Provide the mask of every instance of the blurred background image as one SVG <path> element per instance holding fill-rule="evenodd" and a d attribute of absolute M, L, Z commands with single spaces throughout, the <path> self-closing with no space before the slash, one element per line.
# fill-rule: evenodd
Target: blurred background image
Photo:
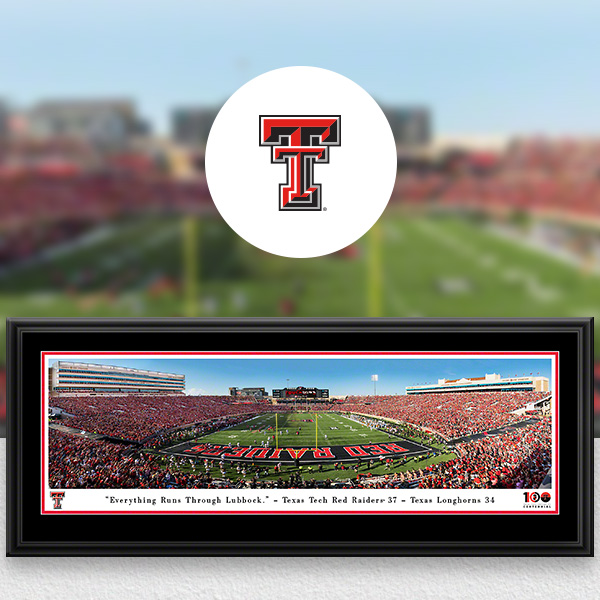
<path fill-rule="evenodd" d="M 597 38 L 600 5 L 583 1 L 433 1 L 420 5 L 392 2 L 204 3 L 181 0 L 102 0 L 82 4 L 67 0 L 24 0 L 2 6 L 4 30 L 0 40 L 0 316 L 4 317 L 271 317 L 599 317 L 600 313 L 600 75 Z M 365 88 L 383 107 L 394 133 L 398 152 L 398 177 L 392 200 L 377 225 L 358 242 L 336 254 L 314 259 L 291 259 L 269 255 L 249 245 L 229 229 L 214 208 L 204 178 L 204 150 L 211 124 L 222 103 L 242 84 L 268 70 L 293 65 L 319 66 L 341 73 Z M 0 419 L 5 419 L 5 345 L 0 356 Z M 596 435 L 600 434 L 600 389 L 596 392 Z"/>

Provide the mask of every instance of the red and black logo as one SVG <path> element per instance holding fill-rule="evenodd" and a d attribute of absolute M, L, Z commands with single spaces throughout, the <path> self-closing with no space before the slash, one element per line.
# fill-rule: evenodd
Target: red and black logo
<path fill-rule="evenodd" d="M 536 503 L 540 501 L 547 503 L 551 500 L 551 494 L 545 491 L 541 493 L 535 492 L 524 492 L 525 502 L 531 502 Z"/>
<path fill-rule="evenodd" d="M 296 116 L 270 115 L 260 117 L 260 146 L 271 146 L 271 163 L 287 163 L 287 182 L 279 185 L 279 211 L 302 211 L 307 210 L 318 211 L 322 209 L 321 184 L 314 182 L 313 173 L 315 163 L 329 163 L 329 146 L 341 146 L 340 136 L 341 116 L 337 115 L 331 116 L 312 115 Z"/>
<path fill-rule="evenodd" d="M 62 509 L 62 502 L 64 498 L 66 492 L 52 491 L 51 490 L 50 495 L 53 501 L 53 508 L 58 510 Z"/>

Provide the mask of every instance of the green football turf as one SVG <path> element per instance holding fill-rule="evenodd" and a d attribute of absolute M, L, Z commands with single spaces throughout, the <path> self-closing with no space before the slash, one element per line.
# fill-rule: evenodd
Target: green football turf
<path fill-rule="evenodd" d="M 271 448 L 278 447 L 312 448 L 316 447 L 363 444 L 395 441 L 402 438 L 376 429 L 372 429 L 354 420 L 340 414 L 305 412 L 277 414 L 266 413 L 230 428 L 213 433 L 198 439 L 199 443 L 231 444 L 235 447 L 239 441 L 240 446 L 260 446 L 262 442 L 268 440 Z M 277 430 L 277 440 L 273 439 Z M 263 431 L 255 431 L 258 427 Z"/>
<path fill-rule="evenodd" d="M 4 328 L 4 317 L 205 316 L 227 316 L 244 317 L 285 315 L 282 301 L 289 298 L 294 303 L 289 316 L 312 317 L 369 317 L 368 234 L 357 243 L 358 254 L 354 259 L 333 255 L 312 259 L 288 259 L 267 254 L 242 241 L 218 218 L 204 220 L 199 224 L 197 284 L 198 301 L 184 309 L 182 220 L 177 217 L 147 218 L 117 224 L 89 233 L 79 245 L 66 246 L 45 259 L 0 275 L 0 326 Z M 492 233 L 486 225 L 470 218 L 454 216 L 409 216 L 388 210 L 378 225 L 382 234 L 381 261 L 382 282 L 381 305 L 374 316 L 401 317 L 543 317 L 600 316 L 600 277 L 546 254 Z M 157 292 L 154 283 L 167 278 L 174 286 Z M 0 364 L 4 362 L 4 345 L 0 347 Z"/>
<path fill-rule="evenodd" d="M 344 462 L 344 469 L 334 466 L 335 461 L 323 462 L 320 469 L 317 463 L 310 465 L 300 463 L 300 465 L 284 464 L 281 472 L 275 472 L 273 464 L 262 464 L 260 477 L 262 481 L 275 480 L 281 477 L 285 480 L 292 474 L 300 474 L 305 479 L 326 480 L 337 480 L 356 479 L 357 473 L 377 475 L 392 474 L 425 467 L 436 463 L 454 458 L 455 454 L 442 451 L 443 446 L 424 438 L 408 435 L 404 438 L 377 429 L 373 429 L 339 413 L 291 412 L 281 414 L 265 413 L 229 428 L 194 439 L 199 443 L 228 444 L 244 446 L 258 446 L 267 439 L 271 447 L 302 448 L 347 445 L 357 445 L 369 443 L 400 442 L 404 439 L 433 448 L 435 455 L 425 458 L 429 451 L 425 447 L 421 453 L 404 459 L 395 459 L 391 468 L 375 457 L 370 461 L 362 459 L 360 466 L 357 462 Z M 186 472 L 205 472 L 204 460 L 195 461 L 189 457 L 163 456 L 162 461 L 165 466 L 174 462 L 179 470 Z M 226 476 L 232 480 L 249 479 L 253 476 L 249 470 L 244 476 L 242 469 L 246 468 L 243 462 L 230 464 L 225 460 Z M 216 457 L 209 468 L 210 474 L 217 479 L 223 477 L 219 465 L 220 459 Z M 167 450 L 181 442 L 167 444 L 163 450 Z M 277 440 L 272 440 L 277 423 L 278 430 Z M 250 426 L 262 428 L 262 432 L 252 431 Z"/>

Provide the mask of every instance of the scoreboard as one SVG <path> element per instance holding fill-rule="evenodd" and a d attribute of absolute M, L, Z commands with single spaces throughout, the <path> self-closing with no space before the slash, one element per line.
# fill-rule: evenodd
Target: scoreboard
<path fill-rule="evenodd" d="M 329 389 L 320 389 L 313 387 L 309 388 L 303 387 L 293 388 L 273 389 L 273 397 L 285 400 L 308 399 L 306 400 L 323 399 L 329 399 Z"/>

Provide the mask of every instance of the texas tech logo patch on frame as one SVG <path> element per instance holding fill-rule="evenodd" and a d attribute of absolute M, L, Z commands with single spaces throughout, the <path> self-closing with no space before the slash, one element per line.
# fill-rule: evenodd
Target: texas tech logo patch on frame
<path fill-rule="evenodd" d="M 341 146 L 341 115 L 261 115 L 259 119 L 259 146 L 271 146 L 271 164 L 286 164 L 286 182 L 279 185 L 279 211 L 322 211 L 322 186 L 314 181 L 314 164 L 329 164 L 329 146 Z"/>

